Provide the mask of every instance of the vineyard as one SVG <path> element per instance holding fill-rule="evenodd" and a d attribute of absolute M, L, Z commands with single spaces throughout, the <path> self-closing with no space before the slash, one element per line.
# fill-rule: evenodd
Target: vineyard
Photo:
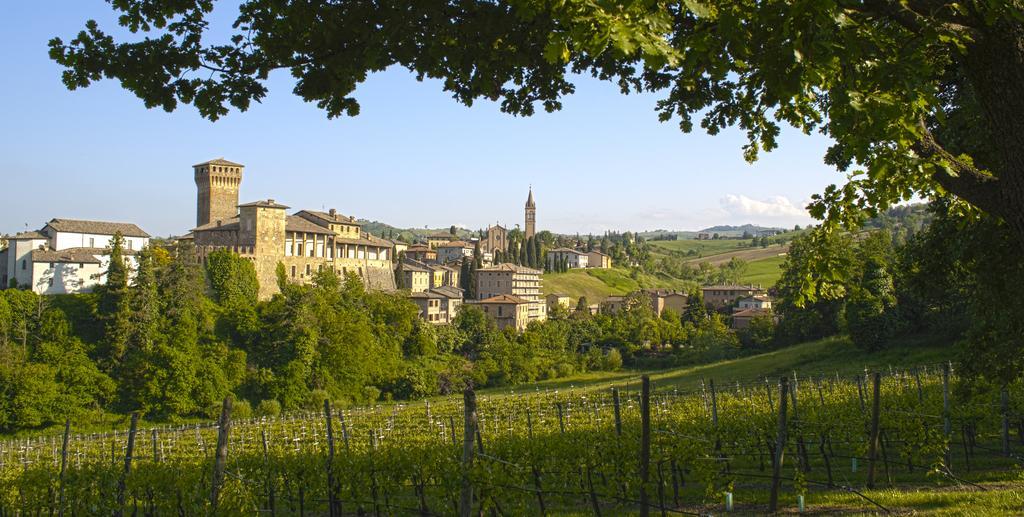
<path fill-rule="evenodd" d="M 609 390 L 568 389 L 485 396 L 468 391 L 460 398 L 335 411 L 325 402 L 324 411 L 276 418 L 231 421 L 229 400 L 218 424 L 136 429 L 109 434 L 77 435 L 72 424 L 63 436 L 0 441 L 0 515 L 149 515 L 254 514 L 279 515 L 404 515 L 669 514 L 702 515 L 729 510 L 762 513 L 778 509 L 815 510 L 815 498 L 834 491 L 857 495 L 859 512 L 900 512 L 864 494 L 866 486 L 954 486 L 985 490 L 970 479 L 980 471 L 1012 478 L 1019 470 L 1024 443 L 1024 386 L 1018 383 L 1003 389 L 966 388 L 948 365 L 849 377 L 819 374 L 725 382 L 708 379 L 696 390 L 660 389 L 643 377 Z"/>

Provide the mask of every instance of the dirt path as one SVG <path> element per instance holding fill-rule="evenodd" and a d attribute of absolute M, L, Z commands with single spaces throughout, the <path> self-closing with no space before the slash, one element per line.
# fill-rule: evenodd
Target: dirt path
<path fill-rule="evenodd" d="M 766 248 L 761 248 L 743 249 L 705 257 L 692 259 L 685 261 L 690 265 L 694 266 L 706 261 L 715 267 L 728 262 L 734 257 L 742 259 L 749 262 L 772 257 L 787 253 L 789 248 L 789 243 L 781 245 L 773 245 Z"/>

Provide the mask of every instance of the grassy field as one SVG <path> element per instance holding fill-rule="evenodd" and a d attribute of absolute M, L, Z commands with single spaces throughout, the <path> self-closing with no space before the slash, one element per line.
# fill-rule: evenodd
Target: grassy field
<path fill-rule="evenodd" d="M 658 387 L 675 387 L 685 391 L 698 388 L 702 379 L 714 379 L 726 382 L 753 381 L 790 374 L 795 370 L 805 375 L 813 373 L 847 376 L 863 372 L 865 368 L 885 370 L 890 366 L 936 365 L 955 358 L 956 350 L 945 340 L 928 337 L 901 340 L 888 349 L 868 355 L 857 348 L 845 337 L 835 337 L 800 344 L 767 353 L 702 365 L 647 372 Z M 586 390 L 602 390 L 632 382 L 637 382 L 642 372 L 638 371 L 596 372 L 535 383 L 536 388 L 574 388 Z M 501 393 L 504 389 L 494 389 L 490 393 Z"/>
<path fill-rule="evenodd" d="M 781 266 L 785 259 L 785 256 L 776 256 L 770 258 L 749 262 L 747 272 L 740 279 L 740 284 L 759 284 L 766 288 L 776 284 L 782 273 Z"/>
<path fill-rule="evenodd" d="M 598 303 L 609 296 L 624 295 L 642 288 L 665 288 L 686 290 L 695 285 L 689 282 L 673 279 L 668 279 L 639 272 L 634 279 L 629 270 L 618 268 L 609 269 L 574 269 L 564 273 L 547 273 L 542 276 L 542 290 L 545 295 L 555 293 L 564 294 L 577 299 L 581 296 L 586 297 L 589 303 Z"/>
<path fill-rule="evenodd" d="M 686 240 L 666 241 L 649 241 L 653 247 L 665 250 L 686 252 L 695 251 L 701 256 L 710 256 L 749 247 L 751 241 L 747 239 L 698 240 L 694 239 L 684 239 Z"/>

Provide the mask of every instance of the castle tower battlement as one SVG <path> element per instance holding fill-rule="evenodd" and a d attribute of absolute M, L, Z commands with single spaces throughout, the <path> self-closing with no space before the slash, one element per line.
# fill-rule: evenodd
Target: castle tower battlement
<path fill-rule="evenodd" d="M 196 226 L 202 226 L 214 221 L 220 220 L 225 221 L 238 215 L 239 191 L 245 166 L 221 158 L 194 165 L 194 175 L 197 188 L 197 213 Z"/>

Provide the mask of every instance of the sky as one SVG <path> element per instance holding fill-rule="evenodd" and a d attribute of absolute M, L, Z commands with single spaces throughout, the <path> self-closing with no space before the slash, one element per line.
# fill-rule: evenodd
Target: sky
<path fill-rule="evenodd" d="M 600 233 L 604 231 L 695 230 L 718 224 L 756 224 L 787 227 L 812 221 L 804 208 L 811 196 L 845 177 L 821 161 L 830 140 L 785 128 L 778 148 L 750 165 L 742 159 L 743 132 L 733 128 L 715 136 L 680 132 L 675 122 L 659 123 L 654 107 L 659 94 L 623 96 L 613 84 L 582 77 L 561 111 L 519 118 L 501 113 L 497 104 L 480 100 L 470 109 L 456 102 L 434 81 L 417 82 L 407 70 L 391 69 L 371 76 L 355 92 L 362 114 L 330 121 L 322 111 L 291 93 L 293 82 L 286 72 L 270 76 L 268 97 L 245 113 L 234 111 L 215 123 L 202 119 L 190 105 L 171 113 L 149 108 L 115 81 L 104 80 L 84 89 L 69 92 L 60 81 L 61 68 L 47 57 L 47 41 L 57 35 L 69 42 L 91 17 L 110 33 L 119 33 L 114 13 L 104 0 L 38 0 L 8 4 L 0 23 L 0 234 L 38 228 L 53 217 L 133 222 L 157 237 L 182 234 L 194 226 L 196 194 L 191 165 L 220 157 L 246 165 L 240 202 L 272 198 L 297 210 L 335 208 L 343 214 L 403 227 L 440 228 L 456 225 L 475 230 L 497 222 L 509 227 L 522 224 L 524 203 L 531 184 L 537 204 L 538 228 L 560 233 Z M 217 8 L 214 31 L 226 31 L 233 18 L 229 9 Z"/>

